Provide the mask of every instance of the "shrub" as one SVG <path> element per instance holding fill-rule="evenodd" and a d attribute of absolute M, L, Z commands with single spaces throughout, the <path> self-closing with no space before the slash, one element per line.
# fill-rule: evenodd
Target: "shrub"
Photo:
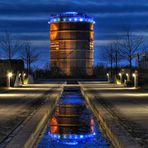
<path fill-rule="evenodd" d="M 132 87 L 133 85 L 133 81 L 129 80 L 130 81 L 126 81 L 126 83 L 125 83 L 127 87 Z"/>
<path fill-rule="evenodd" d="M 118 79 L 115 80 L 115 81 L 117 85 L 120 85 L 121 83 L 122 82 Z"/>

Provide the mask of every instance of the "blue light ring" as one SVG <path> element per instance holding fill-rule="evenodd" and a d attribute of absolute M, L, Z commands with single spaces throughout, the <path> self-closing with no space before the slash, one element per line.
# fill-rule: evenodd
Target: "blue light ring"
<path fill-rule="evenodd" d="M 73 23 L 77 22 L 86 23 L 91 23 L 95 24 L 97 22 L 93 21 L 94 22 L 85 21 L 81 22 L 83 21 L 58 21 L 54 22 L 52 21 L 48 21 L 48 24 L 55 23 L 57 23 L 62 22 L 60 23 L 65 22 L 69 22 Z"/>
<path fill-rule="evenodd" d="M 49 20 L 50 23 L 55 22 L 61 22 L 59 21 L 64 22 L 62 21 L 67 22 L 86 22 L 95 23 L 94 19 L 92 18 L 94 17 L 88 16 L 85 14 L 80 13 L 76 12 L 65 12 L 60 14 L 54 15 L 53 14 L 50 18 L 50 22 Z"/>

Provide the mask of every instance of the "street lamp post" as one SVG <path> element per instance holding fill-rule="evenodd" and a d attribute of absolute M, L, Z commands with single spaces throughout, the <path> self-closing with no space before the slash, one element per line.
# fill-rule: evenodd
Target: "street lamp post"
<path fill-rule="evenodd" d="M 119 73 L 121 83 L 122 85 L 122 73 Z"/>
<path fill-rule="evenodd" d="M 11 72 L 7 74 L 7 87 L 10 87 L 11 85 L 11 78 L 13 75 Z"/>
<path fill-rule="evenodd" d="M 26 73 L 23 73 L 23 83 L 24 85 L 24 81 L 25 79 Z"/>
<path fill-rule="evenodd" d="M 110 81 L 110 77 L 109 73 L 105 74 L 107 75 L 107 79 L 109 83 Z"/>
<path fill-rule="evenodd" d="M 127 81 L 129 81 L 130 80 L 129 75 L 130 74 L 126 73 Z"/>
<path fill-rule="evenodd" d="M 138 86 L 138 74 L 137 73 L 133 73 L 133 75 L 132 75 L 134 79 L 134 87 L 137 88 Z"/>

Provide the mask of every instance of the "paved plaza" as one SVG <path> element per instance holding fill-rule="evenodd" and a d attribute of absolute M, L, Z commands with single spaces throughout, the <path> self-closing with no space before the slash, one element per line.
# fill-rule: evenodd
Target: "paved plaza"
<path fill-rule="evenodd" d="M 145 146 L 147 146 L 146 145 L 148 141 L 148 89 L 144 89 L 126 88 L 120 85 L 111 84 L 95 82 L 81 82 L 81 86 L 82 86 L 90 101 L 94 106 L 99 108 L 100 104 L 109 112 L 111 116 L 112 116 L 117 120 L 119 121 L 120 125 L 121 126 L 137 141 L 141 144 Z"/>
<path fill-rule="evenodd" d="M 18 88 L 11 88 L 7 90 L 6 89 L 1 91 L 0 94 L 0 143 L 3 143 L 6 139 L 10 138 L 9 137 L 15 129 L 19 127 L 27 118 L 36 112 L 36 111 L 41 105 L 46 98 L 55 97 L 61 90 L 61 84 L 57 82 L 58 83 L 46 84 L 34 84 L 26 85 L 22 87 Z"/>

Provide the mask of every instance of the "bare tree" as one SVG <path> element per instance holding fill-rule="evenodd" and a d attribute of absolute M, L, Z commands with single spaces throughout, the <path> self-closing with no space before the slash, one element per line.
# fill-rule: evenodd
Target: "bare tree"
<path fill-rule="evenodd" d="M 124 37 L 122 42 L 121 45 L 122 51 L 121 49 L 122 53 L 122 56 L 123 54 L 124 58 L 128 60 L 129 64 L 130 72 L 132 68 L 132 60 L 134 59 L 134 55 L 135 55 L 137 51 L 138 53 L 141 47 L 142 49 L 143 42 L 144 44 L 144 40 L 143 36 L 139 35 L 134 35 L 132 31 L 131 32 L 130 28 L 126 28 L 125 32 L 124 33 Z"/>
<path fill-rule="evenodd" d="M 45 63 L 44 68 L 44 70 L 49 71 L 50 70 L 50 66 L 49 63 Z"/>
<path fill-rule="evenodd" d="M 113 59 L 114 57 L 113 46 L 114 45 L 110 44 L 106 46 L 102 49 L 100 55 L 101 53 L 101 58 L 106 61 L 109 62 L 110 66 L 110 70 L 111 76 L 112 78 L 113 68 Z"/>
<path fill-rule="evenodd" d="M 39 57 L 39 53 L 38 53 L 34 50 L 31 48 L 31 43 L 27 41 L 25 42 L 24 43 L 24 48 L 21 54 L 22 59 L 25 63 L 27 66 L 27 73 L 30 73 L 31 68 L 31 64 L 37 61 Z"/>
<path fill-rule="evenodd" d="M 104 60 L 107 62 L 109 62 L 110 66 L 110 74 L 112 78 L 113 75 L 113 66 L 115 63 L 115 71 L 116 77 L 118 73 L 118 69 L 119 63 L 123 58 L 120 47 L 120 41 L 121 40 L 117 39 L 113 41 L 109 44 L 102 50 L 101 51 L 101 56 L 103 59 Z"/>
<path fill-rule="evenodd" d="M 16 40 L 14 40 L 10 32 L 6 31 L 5 31 L 2 36 L 0 40 L 0 46 L 3 51 L 8 59 L 11 60 L 13 57 L 14 59 L 14 57 L 17 53 L 17 52 L 21 47 L 22 49 L 22 45 L 20 41 Z"/>
<path fill-rule="evenodd" d="M 119 41 L 118 39 L 114 41 L 113 44 L 113 54 L 115 65 L 116 75 L 116 77 L 118 73 L 118 69 L 119 63 L 123 58 L 121 51 L 120 44 L 120 39 Z"/>

